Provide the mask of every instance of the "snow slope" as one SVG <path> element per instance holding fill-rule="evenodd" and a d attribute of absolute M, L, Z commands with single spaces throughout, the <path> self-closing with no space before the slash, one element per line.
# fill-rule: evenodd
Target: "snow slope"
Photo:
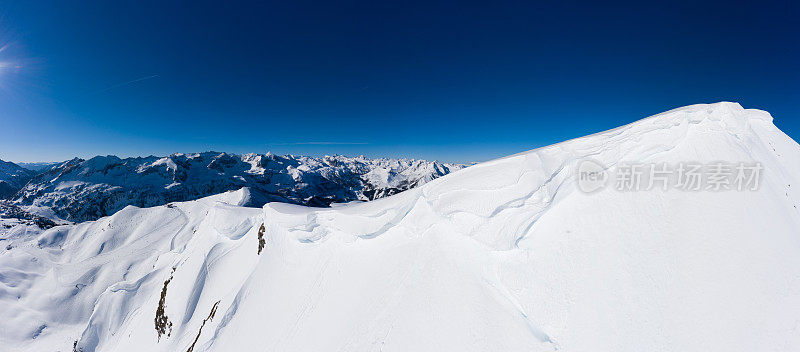
<path fill-rule="evenodd" d="M 113 214 L 128 205 L 143 207 L 161 205 L 171 202 L 192 200 L 248 186 L 252 192 L 251 205 L 260 206 L 270 201 L 276 201 L 315 206 L 326 206 L 332 203 L 374 199 L 393 194 L 419 185 L 465 166 L 420 160 L 352 158 L 340 156 L 313 157 L 248 154 L 240 155 L 211 152 L 192 154 L 174 154 L 166 157 L 120 158 L 113 156 L 99 156 L 86 160 L 77 158 L 57 165 L 38 175 L 14 197 L 18 205 L 51 209 L 58 218 L 73 221 L 86 221 Z"/>
<path fill-rule="evenodd" d="M 369 202 L 324 209 L 270 202 L 261 210 L 241 207 L 251 195 L 244 189 L 194 201 L 144 209 L 129 207 L 104 219 L 6 239 L 14 247 L 0 254 L 0 344 L 14 350 L 62 350 L 105 351 L 731 351 L 795 351 L 800 342 L 800 146 L 776 128 L 767 112 L 745 109 L 731 102 L 680 108 L 605 132 L 476 165 L 396 195 Z M 610 187 L 588 195 L 576 189 L 576 166 L 587 157 L 613 170 L 624 162 L 760 162 L 765 170 L 758 190 L 728 192 L 664 190 L 622 192 Z"/>

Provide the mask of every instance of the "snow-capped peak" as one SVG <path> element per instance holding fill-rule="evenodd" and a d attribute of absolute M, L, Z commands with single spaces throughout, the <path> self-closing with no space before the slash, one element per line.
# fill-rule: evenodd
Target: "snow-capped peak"
<path fill-rule="evenodd" d="M 372 199 L 406 190 L 464 166 L 424 161 L 412 163 L 404 160 L 353 158 L 338 156 L 320 158 L 250 154 L 239 155 L 215 152 L 189 154 L 173 154 L 166 157 L 120 158 L 113 156 L 98 156 L 87 160 L 73 159 L 36 176 L 14 199 L 19 205 L 51 208 L 59 217 L 73 221 L 93 220 L 113 213 L 128 205 L 143 207 L 165 204 L 169 202 L 190 200 L 247 186 L 252 194 L 253 207 L 271 201 L 276 201 L 327 207 L 330 203 Z"/>
<path fill-rule="evenodd" d="M 0 306 L 0 343 L 9 350 L 155 351 L 375 351 L 731 351 L 794 350 L 800 343 L 796 329 L 800 308 L 800 186 L 800 145 L 776 128 L 768 114 L 725 103 L 678 108 L 616 129 L 471 166 L 391 197 L 323 209 L 273 202 L 259 209 L 241 207 L 251 195 L 241 191 L 143 209 L 129 207 L 97 221 L 17 235 L 6 240 L 10 248 L 0 255 Z M 613 183 L 589 193 L 579 190 L 581 162 L 595 162 L 600 172 L 621 172 L 626 164 L 671 165 L 719 163 L 757 163 L 763 172 L 756 187 L 745 189 L 682 189 L 678 186 L 618 189 Z M 288 157 L 302 167 L 329 171 L 329 159 L 304 162 Z"/>

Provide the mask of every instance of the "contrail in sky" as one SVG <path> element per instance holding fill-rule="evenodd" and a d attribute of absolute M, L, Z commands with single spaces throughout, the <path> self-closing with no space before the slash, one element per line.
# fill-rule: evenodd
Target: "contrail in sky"
<path fill-rule="evenodd" d="M 309 142 L 303 142 L 281 143 L 271 143 L 271 145 L 279 146 L 284 145 L 365 145 L 369 143 L 363 142 L 340 142 L 318 141 L 311 141 Z"/>
<path fill-rule="evenodd" d="M 90 95 L 95 95 L 101 93 L 118 88 L 139 82 L 147 80 L 154 78 L 159 77 L 159 75 L 152 75 L 148 76 L 139 78 L 129 81 L 121 83 L 87 94 Z"/>

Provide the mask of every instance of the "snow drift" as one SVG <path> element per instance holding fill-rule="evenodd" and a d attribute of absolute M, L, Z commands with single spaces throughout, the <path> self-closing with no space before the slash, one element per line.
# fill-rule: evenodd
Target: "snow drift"
<path fill-rule="evenodd" d="M 680 108 L 605 132 L 473 166 L 396 195 L 370 202 L 322 209 L 270 202 L 262 210 L 239 207 L 249 201 L 247 189 L 193 201 L 145 209 L 128 207 L 110 217 L 72 226 L 59 226 L 41 233 L 18 233 L 5 240 L 12 248 L 0 254 L 0 344 L 14 350 L 153 351 L 729 351 L 796 350 L 800 340 L 800 146 L 776 128 L 767 112 L 745 109 L 731 102 Z M 667 190 L 621 192 L 609 187 L 588 195 L 576 189 L 575 167 L 587 157 L 614 170 L 621 162 L 759 162 L 764 175 L 757 190 L 719 192 Z"/>

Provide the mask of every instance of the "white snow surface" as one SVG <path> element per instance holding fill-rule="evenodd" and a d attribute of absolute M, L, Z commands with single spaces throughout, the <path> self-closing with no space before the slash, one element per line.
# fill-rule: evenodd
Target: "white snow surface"
<path fill-rule="evenodd" d="M 774 126 L 770 114 L 729 103 L 682 107 L 616 129 L 472 166 L 396 195 L 368 202 L 319 209 L 272 202 L 259 209 L 241 207 L 250 197 L 246 189 L 167 206 L 125 209 L 98 220 L 4 239 L 14 247 L 0 254 L 0 347 L 14 351 L 71 351 L 73 346 L 82 351 L 189 351 L 257 351 L 798 351 L 800 341 L 800 146 Z M 610 167 L 624 161 L 655 162 L 761 162 L 765 169 L 758 191 L 701 192 L 661 191 L 620 192 L 611 188 L 587 195 L 575 187 L 575 164 L 587 156 Z M 166 331 L 160 338 L 154 325 L 161 297 Z M 259 255 L 259 229 L 265 243 Z"/>

